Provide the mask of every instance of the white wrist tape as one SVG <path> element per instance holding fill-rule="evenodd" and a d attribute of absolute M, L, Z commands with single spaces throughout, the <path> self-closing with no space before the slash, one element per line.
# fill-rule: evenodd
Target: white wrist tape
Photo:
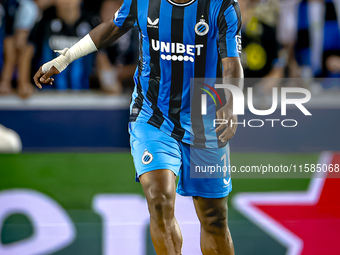
<path fill-rule="evenodd" d="M 99 50 L 98 49 L 91 38 L 89 34 L 88 34 L 69 49 L 67 48 L 64 49 L 60 51 L 55 50 L 55 52 L 57 52 L 61 54 L 61 55 L 54 59 L 46 63 L 42 66 L 42 70 L 44 74 L 45 73 L 49 71 L 52 66 L 53 66 L 60 72 L 61 72 L 71 63 L 75 60 L 79 58 Z"/>

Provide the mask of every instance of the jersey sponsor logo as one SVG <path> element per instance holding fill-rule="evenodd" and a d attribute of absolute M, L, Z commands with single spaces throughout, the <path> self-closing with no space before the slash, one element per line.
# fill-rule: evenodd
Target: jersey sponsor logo
<path fill-rule="evenodd" d="M 235 38 L 236 38 L 237 48 L 238 53 L 241 53 L 242 51 L 242 43 L 241 36 L 240 35 L 236 35 Z"/>
<path fill-rule="evenodd" d="M 148 23 L 147 27 L 158 28 L 159 18 L 158 18 L 153 21 L 148 17 L 147 19 Z"/>
<path fill-rule="evenodd" d="M 138 114 L 140 110 L 139 108 L 132 108 L 131 113 L 134 114 Z"/>
<path fill-rule="evenodd" d="M 145 150 L 142 156 L 142 163 L 146 165 L 151 163 L 153 159 L 153 155 L 147 150 Z"/>
<path fill-rule="evenodd" d="M 160 55 L 163 60 L 182 61 L 189 61 L 194 62 L 194 56 L 200 56 L 201 54 L 201 48 L 205 47 L 204 46 L 203 44 L 196 45 L 192 45 L 179 43 L 161 42 L 157 40 L 151 39 L 152 49 L 155 51 L 159 51 L 164 54 Z"/>
<path fill-rule="evenodd" d="M 209 25 L 204 21 L 206 20 L 202 19 L 195 25 L 195 31 L 197 35 L 202 36 L 206 35 L 209 31 Z"/>

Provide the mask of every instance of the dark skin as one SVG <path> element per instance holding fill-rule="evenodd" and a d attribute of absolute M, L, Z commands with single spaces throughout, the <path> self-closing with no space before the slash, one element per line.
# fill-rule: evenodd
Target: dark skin
<path fill-rule="evenodd" d="M 150 217 L 150 233 L 155 250 L 158 255 L 177 254 L 175 255 L 181 254 L 181 250 L 183 239 L 180 229 L 174 214 L 174 209 L 176 193 L 176 177 L 172 171 L 164 169 L 145 173 L 139 177 L 143 190 L 147 200 Z"/>
<path fill-rule="evenodd" d="M 222 58 L 223 70 L 223 84 L 229 84 L 234 85 L 238 87 L 243 91 L 243 69 L 239 58 Z M 233 115 L 233 99 L 232 95 L 229 90 L 225 89 L 225 94 L 227 99 L 227 103 L 217 111 L 216 115 L 217 119 L 223 119 L 229 121 L 226 123 L 237 123 L 237 115 Z M 223 142 L 230 140 L 235 134 L 237 129 L 237 124 L 231 126 L 231 125 L 224 124 L 217 127 L 215 131 L 218 132 L 226 128 L 225 131 L 217 138 Z"/>
<path fill-rule="evenodd" d="M 147 200 L 150 214 L 150 230 L 153 243 L 156 251 L 158 255 L 177 255 L 181 254 L 182 236 L 177 222 L 174 216 L 174 209 L 176 193 L 176 177 L 171 170 L 165 169 L 164 168 L 145 173 L 139 178 Z M 201 197 L 193 197 L 194 203 L 198 217 L 201 223 L 201 247 L 203 255 L 233 255 L 234 251 L 233 244 L 227 222 L 227 197 L 214 199 L 209 199 Z M 116 27 L 111 19 L 104 22 L 90 32 L 90 36 L 98 49 L 104 48 L 115 41 L 127 31 Z M 241 64 L 239 58 L 225 58 L 221 60 L 224 67 L 223 76 L 224 82 L 241 88 L 244 86 L 239 82 L 235 82 L 235 78 L 243 78 L 243 73 Z M 216 114 L 217 118 L 237 122 L 237 116 L 233 115 L 232 110 L 232 105 L 233 99 L 229 91 L 226 90 L 227 104 L 220 109 Z M 34 81 L 37 87 L 42 88 L 42 84 L 52 84 L 54 80 L 51 76 L 60 73 L 54 66 L 44 75 L 41 66 L 34 77 Z M 222 125 L 215 130 L 218 131 L 226 127 L 225 131 L 218 137 L 222 141 L 227 141 L 233 137 L 237 129 L 237 125 Z M 177 0 L 178 3 L 184 3 L 188 1 Z"/>
<path fill-rule="evenodd" d="M 228 209 L 227 205 L 228 197 L 220 198 L 213 198 L 193 197 L 196 212 L 201 224 L 201 236 L 200 240 L 201 250 L 204 255 L 234 255 L 235 253 L 232 239 L 228 225 L 228 221 L 227 217 L 228 213 Z"/>

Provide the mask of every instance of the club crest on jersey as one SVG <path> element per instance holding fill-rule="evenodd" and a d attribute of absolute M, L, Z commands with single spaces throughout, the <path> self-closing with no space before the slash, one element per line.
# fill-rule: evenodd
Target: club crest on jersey
<path fill-rule="evenodd" d="M 142 163 L 146 165 L 151 163 L 153 159 L 153 155 L 147 150 L 145 150 L 142 156 Z"/>
<path fill-rule="evenodd" d="M 158 28 L 159 18 L 158 18 L 153 21 L 148 17 L 147 20 L 148 24 L 147 27 Z"/>
<path fill-rule="evenodd" d="M 195 31 L 197 35 L 202 36 L 206 35 L 209 31 L 209 25 L 204 21 L 206 20 L 202 19 L 195 25 Z"/>

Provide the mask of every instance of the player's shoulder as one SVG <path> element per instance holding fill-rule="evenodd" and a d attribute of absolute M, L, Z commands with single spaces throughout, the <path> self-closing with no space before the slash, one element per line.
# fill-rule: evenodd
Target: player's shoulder
<path fill-rule="evenodd" d="M 210 14 L 213 19 L 214 19 L 219 16 L 220 16 L 221 12 L 224 13 L 225 10 L 229 8 L 229 7 L 235 3 L 237 3 L 237 0 L 210 0 Z"/>
<path fill-rule="evenodd" d="M 230 5 L 234 3 L 238 2 L 238 0 L 211 0 L 209 1 L 213 4 L 220 5 L 221 7 L 222 3 L 224 5 Z"/>
<path fill-rule="evenodd" d="M 214 11 L 219 11 L 223 9 L 224 10 L 231 6 L 232 5 L 239 2 L 237 1 L 239 0 L 210 0 L 210 6 L 212 7 L 211 10 Z"/>

